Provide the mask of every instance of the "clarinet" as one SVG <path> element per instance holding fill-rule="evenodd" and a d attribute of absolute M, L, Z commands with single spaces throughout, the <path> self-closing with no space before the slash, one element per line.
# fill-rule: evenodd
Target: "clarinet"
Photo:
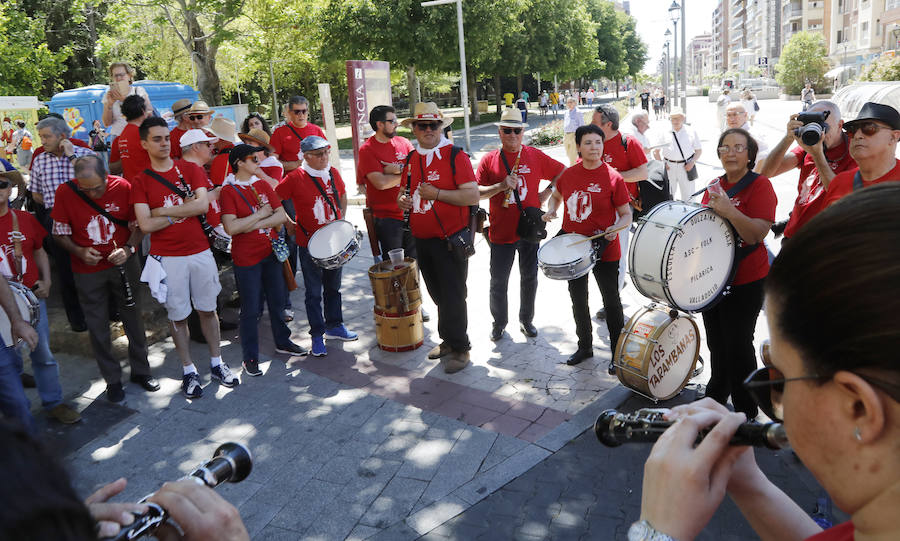
<path fill-rule="evenodd" d="M 633 413 L 624 413 L 611 409 L 603 411 L 594 424 L 594 432 L 600 442 L 609 447 L 617 447 L 625 443 L 654 443 L 674 422 L 663 419 L 667 409 L 642 408 Z M 746 446 L 765 447 L 776 450 L 788 447 L 789 443 L 783 425 L 779 423 L 767 423 L 747 422 L 741 424 L 728 444 L 735 446 Z M 699 444 L 713 428 L 709 427 L 700 432 L 695 443 Z"/>
<path fill-rule="evenodd" d="M 252 468 L 252 458 L 249 450 L 243 445 L 233 442 L 228 442 L 218 447 L 214 453 L 213 458 L 193 471 L 182 479 L 194 479 L 210 488 L 214 488 L 225 482 L 237 483 L 245 479 L 249 474 Z M 103 541 L 121 541 L 139 538 L 152 534 L 168 520 L 169 516 L 165 509 L 154 503 L 145 502 L 152 494 L 142 499 L 140 503 L 146 503 L 149 508 L 145 513 L 141 514 L 134 513 L 135 519 L 133 523 L 125 527 L 115 536 Z"/>
<path fill-rule="evenodd" d="M 407 181 L 404 190 L 404 196 L 410 196 L 411 176 L 411 158 L 407 164 Z M 412 210 L 408 209 L 404 211 L 404 231 L 410 231 L 410 219 L 411 211 Z"/>
<path fill-rule="evenodd" d="M 124 305 L 127 307 L 135 307 L 135 301 L 129 279 L 128 279 L 124 265 L 116 265 L 121 277 L 123 289 L 124 297 Z"/>

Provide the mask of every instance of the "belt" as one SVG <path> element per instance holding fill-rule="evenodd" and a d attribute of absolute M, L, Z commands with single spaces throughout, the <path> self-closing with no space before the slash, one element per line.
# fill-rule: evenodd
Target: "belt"
<path fill-rule="evenodd" d="M 682 164 L 686 163 L 686 160 L 671 160 L 667 158 L 664 158 L 665 161 L 671 163 Z"/>

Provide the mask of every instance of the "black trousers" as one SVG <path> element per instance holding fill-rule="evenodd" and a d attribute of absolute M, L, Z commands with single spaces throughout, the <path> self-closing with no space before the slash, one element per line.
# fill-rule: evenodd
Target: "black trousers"
<path fill-rule="evenodd" d="M 44 241 L 44 246 L 53 259 L 61 283 L 59 288 L 69 324 L 75 326 L 86 325 L 85 318 L 77 293 L 69 252 L 59 245 L 52 236 L 53 221 L 50 215 L 52 209 L 47 209 L 38 204 L 34 215 L 48 233 Z"/>
<path fill-rule="evenodd" d="M 504 244 L 490 244 L 491 255 L 490 260 L 490 298 L 489 303 L 494 325 L 503 328 L 508 322 L 508 283 L 513 261 L 517 252 L 519 257 L 520 291 L 520 301 L 519 322 L 532 324 L 537 286 L 537 252 L 539 247 L 538 243 L 528 242 L 520 239 L 514 243 Z"/>
<path fill-rule="evenodd" d="M 722 300 L 702 314 L 708 345 L 710 351 L 711 377 L 705 394 L 720 403 L 725 405 L 730 395 L 735 410 L 747 414 L 748 418 L 756 417 L 758 410 L 757 405 L 742 385 L 743 380 L 756 368 L 756 358 L 753 343 L 756 323 L 763 303 L 763 280 L 732 287 L 729 294 L 724 296 Z"/>
<path fill-rule="evenodd" d="M 606 315 L 606 321 L 610 339 L 610 349 L 614 350 L 618 339 L 624 325 L 624 315 L 618 288 L 618 276 L 619 260 L 614 261 L 598 261 L 592 269 L 593 274 L 600 290 Z M 590 350 L 592 346 L 593 331 L 588 300 L 588 274 L 577 279 L 568 281 L 568 286 L 576 328 L 579 350 Z"/>
<path fill-rule="evenodd" d="M 448 250 L 448 242 L 440 238 L 431 238 L 427 239 L 415 238 L 417 260 L 428 290 L 438 309 L 438 330 L 441 340 L 455 351 L 467 351 L 471 348 L 467 332 L 467 289 L 466 284 L 468 265 L 468 260 Z"/>
<path fill-rule="evenodd" d="M 406 227 L 404 221 L 391 218 L 379 218 L 375 217 L 374 222 L 376 234 L 380 248 L 382 260 L 389 260 L 388 251 L 398 248 L 403 248 L 406 257 L 417 258 L 416 243 L 410 232 Z"/>

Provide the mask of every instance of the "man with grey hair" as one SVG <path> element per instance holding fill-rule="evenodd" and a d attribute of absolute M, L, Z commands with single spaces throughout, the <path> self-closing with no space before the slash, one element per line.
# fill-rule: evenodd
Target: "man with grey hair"
<path fill-rule="evenodd" d="M 838 173 L 856 168 L 856 163 L 849 152 L 849 138 L 844 132 L 840 109 L 831 101 L 821 100 L 808 107 L 806 113 L 828 113 L 825 120 L 826 130 L 815 144 L 811 145 L 804 144 L 803 140 L 794 133 L 804 125 L 795 114 L 791 115 L 785 134 L 761 165 L 760 173 L 771 178 L 796 168 L 800 169 L 798 184 L 798 194 L 789 218 L 773 225 L 772 229 L 777 235 L 783 232 L 785 240 L 791 238 L 799 229 L 822 209 L 826 193 L 831 181 Z M 790 146 L 796 142 L 798 146 L 789 150 Z"/>
<path fill-rule="evenodd" d="M 92 150 L 74 145 L 69 140 L 69 128 L 65 121 L 56 117 L 47 117 L 39 122 L 36 126 L 44 151 L 33 159 L 29 189 L 36 204 L 35 216 L 48 233 L 52 233 L 52 220 L 50 216 L 54 206 L 57 187 L 75 177 L 72 161 L 82 156 L 94 154 Z M 67 252 L 50 238 L 46 242 L 47 250 L 56 263 L 61 282 L 61 294 L 69 323 L 73 331 L 82 332 L 87 329 L 84 314 L 77 297 L 73 275 Z"/>
<path fill-rule="evenodd" d="M 274 148 L 276 157 L 283 163 L 285 174 L 299 167 L 301 162 L 300 151 L 300 144 L 303 139 L 311 135 L 315 135 L 327 139 L 320 127 L 309 122 L 310 107 L 307 99 L 302 96 L 294 96 L 289 99 L 287 107 L 287 122 L 273 132 L 269 144 Z"/>
<path fill-rule="evenodd" d="M 726 129 L 740 128 L 748 132 L 754 139 L 758 145 L 757 162 L 755 171 L 759 172 L 762 163 L 768 155 L 770 151 L 768 144 L 764 141 L 759 132 L 751 128 L 749 121 L 749 115 L 744 106 L 740 101 L 731 101 L 726 108 L 725 117 Z"/>

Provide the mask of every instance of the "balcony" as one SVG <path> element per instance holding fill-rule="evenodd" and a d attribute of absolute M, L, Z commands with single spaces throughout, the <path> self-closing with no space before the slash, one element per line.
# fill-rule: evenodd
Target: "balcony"
<path fill-rule="evenodd" d="M 825 2 L 821 0 L 812 0 L 807 3 L 807 9 L 812 10 L 824 9 L 825 5 Z"/>

